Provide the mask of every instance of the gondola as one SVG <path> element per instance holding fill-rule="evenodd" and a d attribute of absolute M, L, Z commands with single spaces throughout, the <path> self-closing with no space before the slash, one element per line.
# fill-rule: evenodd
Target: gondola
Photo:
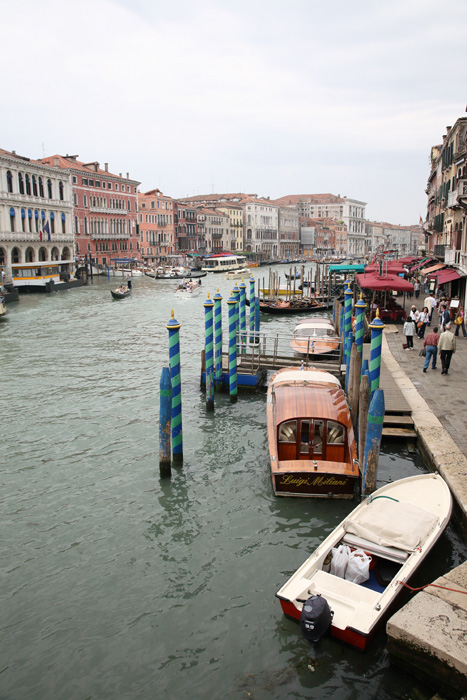
<path fill-rule="evenodd" d="M 279 315 L 291 315 L 299 313 L 306 313 L 318 311 L 322 311 L 333 307 L 331 302 L 299 300 L 286 301 L 279 300 L 275 301 L 259 301 L 260 313 Z"/>
<path fill-rule="evenodd" d="M 131 289 L 130 289 L 126 286 L 122 286 L 114 290 L 111 290 L 111 294 L 114 299 L 122 299 L 128 297 L 131 293 Z"/>

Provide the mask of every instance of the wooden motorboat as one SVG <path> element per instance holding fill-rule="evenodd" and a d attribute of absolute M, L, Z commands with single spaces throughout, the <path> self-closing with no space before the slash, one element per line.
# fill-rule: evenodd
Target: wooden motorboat
<path fill-rule="evenodd" d="M 250 271 L 246 268 L 239 268 L 241 269 L 228 271 L 223 275 L 224 280 L 225 279 L 244 279 L 242 278 L 248 279 L 252 276 L 251 275 Z"/>
<path fill-rule="evenodd" d="M 330 498 L 352 498 L 359 483 L 359 468 L 354 433 L 346 398 L 338 379 L 328 372 L 310 368 L 306 369 L 286 368 L 274 373 L 268 386 L 267 412 L 268 440 L 274 493 L 279 496 L 300 496 Z"/>
<path fill-rule="evenodd" d="M 400 592 L 434 545 L 449 522 L 452 509 L 452 498 L 448 487 L 439 474 L 427 474 L 410 477 L 385 485 L 357 506 L 324 541 L 277 593 L 284 613 L 291 618 L 300 620 L 307 600 L 313 596 L 320 596 L 326 600 L 332 612 L 330 634 L 362 650 L 385 617 Z M 345 550 L 338 551 L 341 545 L 349 547 L 350 552 L 364 552 L 371 557 L 367 581 L 360 583 L 336 575 L 337 567 L 333 568 L 332 558 L 341 557 Z"/>
<path fill-rule="evenodd" d="M 124 285 L 122 285 L 115 290 L 111 290 L 111 294 L 114 299 L 122 299 L 127 297 L 131 295 L 131 290 L 128 286 Z"/>
<path fill-rule="evenodd" d="M 194 282 L 188 281 L 184 287 L 181 283 L 175 291 L 175 295 L 177 296 L 189 298 L 196 296 L 200 294 L 202 288 L 200 284 Z"/>
<path fill-rule="evenodd" d="M 290 344 L 296 355 L 308 356 L 335 353 L 339 350 L 340 340 L 330 319 L 307 319 L 297 324 L 294 331 Z"/>

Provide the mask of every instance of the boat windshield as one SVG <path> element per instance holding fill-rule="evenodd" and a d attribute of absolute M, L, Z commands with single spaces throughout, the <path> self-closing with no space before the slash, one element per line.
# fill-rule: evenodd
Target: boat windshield
<path fill-rule="evenodd" d="M 320 327 L 306 328 L 300 328 L 293 333 L 295 338 L 320 337 L 331 337 L 335 336 L 334 329 L 321 326 Z"/>

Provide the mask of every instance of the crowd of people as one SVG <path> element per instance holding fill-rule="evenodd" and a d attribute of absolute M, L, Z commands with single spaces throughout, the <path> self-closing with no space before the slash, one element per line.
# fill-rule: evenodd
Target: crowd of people
<path fill-rule="evenodd" d="M 420 354 L 425 356 L 423 370 L 425 374 L 431 362 L 431 369 L 437 369 L 437 357 L 440 357 L 442 368 L 441 374 L 448 375 L 451 359 L 456 350 L 456 339 L 462 330 L 463 337 L 467 338 L 467 332 L 465 327 L 467 320 L 467 313 L 458 300 L 449 300 L 443 296 L 437 296 L 431 293 L 424 299 L 423 304 L 420 308 L 413 304 L 407 316 L 403 329 L 406 341 L 402 346 L 407 350 L 414 350 L 414 336 L 424 341 Z M 425 339 L 425 330 L 433 325 L 433 329 L 429 331 Z M 418 299 L 417 291 L 414 284 L 414 292 Z"/>

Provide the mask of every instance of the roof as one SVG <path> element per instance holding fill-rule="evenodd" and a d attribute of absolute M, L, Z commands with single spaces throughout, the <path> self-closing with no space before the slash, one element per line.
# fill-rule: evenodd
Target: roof
<path fill-rule="evenodd" d="M 312 194 L 290 195 L 286 195 L 273 201 L 277 204 L 296 204 L 300 203 L 321 204 L 331 204 L 343 202 L 347 199 L 329 193 L 324 194 Z"/>
<path fill-rule="evenodd" d="M 288 382 L 279 377 L 280 381 L 276 384 L 275 378 L 273 377 L 271 389 L 275 395 L 275 415 L 276 425 L 284 421 L 299 418 L 310 418 L 335 420 L 345 425 L 349 425 L 349 412 L 344 392 L 341 387 L 338 379 L 326 372 L 307 370 L 285 370 L 290 378 Z M 317 380 L 311 380 L 307 382 L 303 375 L 314 373 Z M 319 375 L 324 375 L 325 381 L 319 381 Z M 295 375 L 301 375 L 301 379 L 294 380 Z"/>
<path fill-rule="evenodd" d="M 99 176 L 106 178 L 113 178 L 130 181 L 137 184 L 141 184 L 139 182 L 128 177 L 123 177 L 119 175 L 112 173 L 107 170 L 100 168 L 100 165 L 97 161 L 86 163 L 77 160 L 77 156 L 62 156 L 58 154 L 37 160 L 37 162 L 54 167 L 79 171 L 83 174 Z"/>

